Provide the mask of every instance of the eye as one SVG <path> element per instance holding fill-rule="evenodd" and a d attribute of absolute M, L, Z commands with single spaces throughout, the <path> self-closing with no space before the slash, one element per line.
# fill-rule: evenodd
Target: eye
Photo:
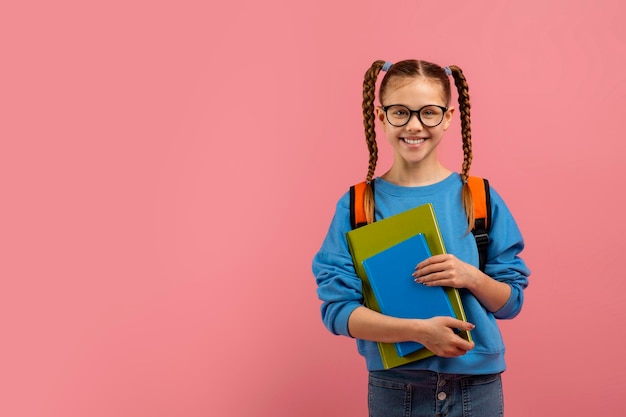
<path fill-rule="evenodd" d="M 393 106 L 388 109 L 388 114 L 392 115 L 392 116 L 401 118 L 402 117 L 406 117 L 410 114 L 408 110 L 405 107 L 401 106 Z"/>
<path fill-rule="evenodd" d="M 421 117 L 426 118 L 436 118 L 441 116 L 442 114 L 442 110 L 437 107 L 432 106 L 422 109 L 420 113 Z"/>

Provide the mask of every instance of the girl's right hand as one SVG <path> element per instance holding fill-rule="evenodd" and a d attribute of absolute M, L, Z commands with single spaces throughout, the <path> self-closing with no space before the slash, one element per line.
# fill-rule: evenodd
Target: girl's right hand
<path fill-rule="evenodd" d="M 455 357 L 462 356 L 474 347 L 474 343 L 464 339 L 455 333 L 455 329 L 465 330 L 469 331 L 475 328 L 473 324 L 450 317 L 439 316 L 424 320 L 422 320 L 422 340 L 418 341 L 437 356 L 444 357 Z"/>

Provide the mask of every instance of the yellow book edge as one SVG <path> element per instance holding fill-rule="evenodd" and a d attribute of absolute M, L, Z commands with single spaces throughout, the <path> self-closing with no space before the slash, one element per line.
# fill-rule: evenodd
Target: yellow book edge
<path fill-rule="evenodd" d="M 366 306 L 375 311 L 380 312 L 380 308 L 371 288 L 370 284 L 362 264 L 363 260 L 419 233 L 423 233 L 425 237 L 432 255 L 447 253 L 446 251 L 432 204 L 428 203 L 348 232 L 347 239 L 357 275 L 363 282 L 363 294 Z M 389 369 L 417 361 L 435 355 L 425 347 L 406 356 L 399 356 L 393 343 L 377 342 L 384 368 Z M 459 291 L 455 288 L 444 287 L 457 319 L 467 321 Z M 471 332 L 462 330 L 458 335 L 468 341 L 472 341 Z"/>

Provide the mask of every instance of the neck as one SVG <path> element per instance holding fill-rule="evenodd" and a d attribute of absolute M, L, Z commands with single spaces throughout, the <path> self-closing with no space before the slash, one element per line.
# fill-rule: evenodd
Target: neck
<path fill-rule="evenodd" d="M 389 182 L 402 186 L 424 186 L 433 184 L 439 182 L 448 177 L 451 173 L 451 171 L 444 167 L 438 162 L 431 166 L 425 166 L 421 165 L 411 166 L 394 163 L 388 172 L 382 175 L 382 178 Z"/>

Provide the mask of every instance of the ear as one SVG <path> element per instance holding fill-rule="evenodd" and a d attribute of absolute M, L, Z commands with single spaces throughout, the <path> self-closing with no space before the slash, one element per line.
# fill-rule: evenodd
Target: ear
<path fill-rule="evenodd" d="M 375 109 L 375 116 L 378 121 L 384 124 L 386 121 L 385 113 L 381 106 L 377 106 Z"/>
<path fill-rule="evenodd" d="M 452 121 L 455 108 L 450 106 L 444 115 L 444 119 L 442 123 L 443 125 L 443 129 L 444 131 L 448 129 Z"/>

